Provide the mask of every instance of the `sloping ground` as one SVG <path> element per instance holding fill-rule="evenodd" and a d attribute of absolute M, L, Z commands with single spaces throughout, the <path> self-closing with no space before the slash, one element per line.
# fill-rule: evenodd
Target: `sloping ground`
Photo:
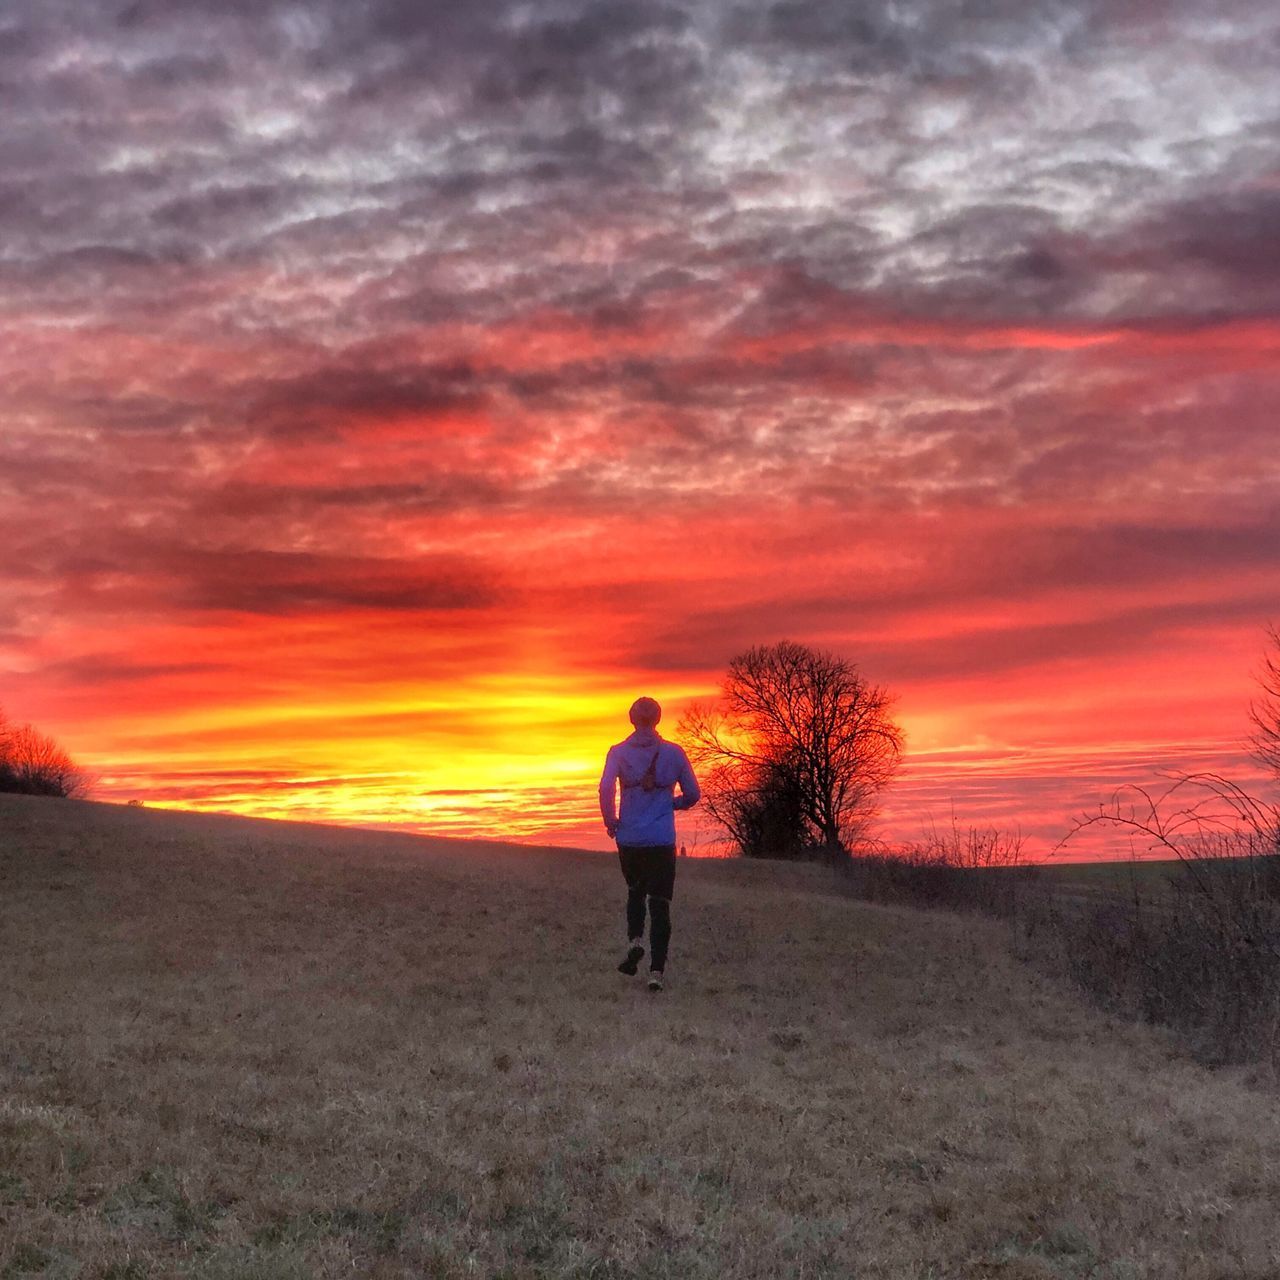
<path fill-rule="evenodd" d="M 1280 1274 L 1280 1125 L 1273 1099 L 1238 1075 L 1212 1074 L 1178 1058 L 1159 1035 L 1107 1021 L 1008 956 L 998 925 L 957 917 L 872 907 L 828 894 L 820 868 L 682 862 L 669 990 L 658 998 L 613 971 L 621 930 L 621 876 L 609 857 L 0 796 L 0 1274 L 113 1277 L 495 1276 L 658 1277 L 1274 1277 Z"/>

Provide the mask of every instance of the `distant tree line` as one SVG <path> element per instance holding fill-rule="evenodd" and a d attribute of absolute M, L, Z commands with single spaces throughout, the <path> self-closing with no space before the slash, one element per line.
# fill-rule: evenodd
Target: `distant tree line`
<path fill-rule="evenodd" d="M 89 789 L 89 776 L 55 740 L 28 724 L 16 725 L 0 710 L 0 792 L 63 797 L 82 797 Z"/>

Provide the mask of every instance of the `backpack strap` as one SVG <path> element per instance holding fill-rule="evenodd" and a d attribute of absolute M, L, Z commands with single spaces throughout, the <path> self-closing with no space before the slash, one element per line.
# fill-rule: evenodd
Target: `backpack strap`
<path fill-rule="evenodd" d="M 660 752 L 660 747 L 655 750 L 640 784 L 646 792 L 660 789 L 656 776 L 656 766 Z"/>
<path fill-rule="evenodd" d="M 659 758 L 661 747 L 659 746 L 655 751 L 644 773 L 638 781 L 629 783 L 622 779 L 622 786 L 624 790 L 642 789 L 648 792 L 662 789 L 661 784 L 657 781 L 656 772 L 656 766 Z"/>

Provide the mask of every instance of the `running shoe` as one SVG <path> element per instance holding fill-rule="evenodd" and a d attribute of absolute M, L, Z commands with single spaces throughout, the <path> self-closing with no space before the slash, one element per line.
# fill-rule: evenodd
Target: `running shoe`
<path fill-rule="evenodd" d="M 639 940 L 633 940 L 629 944 L 625 959 L 617 967 L 620 972 L 629 976 L 633 976 L 637 973 L 639 963 L 645 953 L 644 947 Z"/>

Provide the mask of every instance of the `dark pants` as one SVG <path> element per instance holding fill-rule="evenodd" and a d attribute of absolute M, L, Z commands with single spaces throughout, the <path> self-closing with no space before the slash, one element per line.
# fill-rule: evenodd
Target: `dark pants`
<path fill-rule="evenodd" d="M 626 912 L 628 937 L 634 939 L 643 937 L 647 903 L 650 920 L 650 968 L 659 971 L 664 970 L 671 932 L 670 903 L 673 896 L 676 864 L 675 844 L 664 846 L 635 846 L 619 845 L 620 864 L 628 889 Z"/>

